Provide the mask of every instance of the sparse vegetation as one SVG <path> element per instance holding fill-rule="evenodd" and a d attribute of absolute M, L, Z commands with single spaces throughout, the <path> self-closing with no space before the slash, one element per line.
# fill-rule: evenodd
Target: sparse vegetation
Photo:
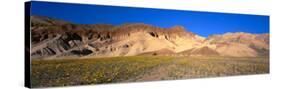
<path fill-rule="evenodd" d="M 105 83 L 118 82 L 126 80 L 135 77 L 148 71 L 153 67 L 161 65 L 161 63 L 166 62 L 168 62 L 173 58 L 169 57 L 145 57 L 136 56 L 132 57 L 124 57 L 102 58 L 85 59 L 61 60 L 33 60 L 32 63 L 32 87 L 55 86 L 75 85 L 88 84 L 96 84 Z"/>
<path fill-rule="evenodd" d="M 238 58 L 232 57 L 234 58 L 216 57 L 207 57 L 205 58 L 189 58 L 177 59 L 177 60 L 173 68 L 170 69 L 169 76 L 168 78 L 173 79 L 193 78 L 208 77 L 226 76 L 239 75 L 258 74 L 270 73 L 269 72 L 269 62 L 268 58 L 262 57 L 264 58 L 256 58 L 258 57 L 250 58 L 244 58 L 240 57 Z"/>
<path fill-rule="evenodd" d="M 81 59 L 49 60 L 32 60 L 31 66 L 31 79 L 32 87 L 62 86 L 73 85 L 96 84 L 108 83 L 127 82 L 136 81 L 155 80 L 178 79 L 189 78 L 208 77 L 236 75 L 269 73 L 269 59 L 266 57 L 252 58 L 248 58 L 210 57 L 175 57 L 153 56 L 133 56 L 129 57 L 121 57 L 101 58 Z"/>

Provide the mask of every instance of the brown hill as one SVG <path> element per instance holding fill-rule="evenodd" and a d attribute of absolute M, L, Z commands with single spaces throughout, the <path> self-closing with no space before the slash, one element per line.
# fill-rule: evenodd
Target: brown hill
<path fill-rule="evenodd" d="M 213 45 L 215 46 L 214 49 L 224 56 L 249 56 L 253 57 L 258 56 L 268 56 L 269 52 L 269 34 L 252 34 L 240 32 L 235 32 L 237 33 L 228 33 L 221 35 L 215 35 L 208 37 L 209 38 L 204 41 L 207 43 L 209 43 L 209 45 Z"/>
<path fill-rule="evenodd" d="M 162 28 L 146 24 L 140 23 L 133 23 L 116 26 L 105 24 L 73 24 L 73 23 L 41 16 L 31 16 L 31 39 L 32 43 L 31 55 L 33 59 L 42 58 L 48 58 L 71 57 L 103 57 L 122 56 L 145 55 L 177 55 L 200 56 L 235 56 L 240 57 L 249 56 L 253 57 L 258 56 L 268 56 L 269 52 L 269 34 L 260 34 L 238 33 L 229 33 L 221 35 L 214 35 L 207 38 L 202 37 L 188 31 L 182 26 L 176 26 L 169 28 Z"/>
<path fill-rule="evenodd" d="M 140 54 L 159 50 L 164 49 L 170 50 L 174 52 L 178 52 L 193 48 L 199 44 L 204 40 L 203 38 L 190 32 L 185 31 L 184 27 L 177 26 L 170 28 L 161 28 L 145 24 L 139 24 L 141 23 L 133 24 L 126 24 L 118 26 L 115 26 L 103 24 L 89 25 L 74 24 L 67 22 L 62 23 L 64 24 L 51 24 L 47 22 L 56 23 L 61 23 L 61 21 L 47 18 L 39 17 L 41 18 L 31 19 L 33 24 L 31 28 L 32 36 L 32 47 L 31 54 L 33 58 L 45 58 L 64 57 L 75 56 L 80 57 L 84 57 L 115 56 L 127 56 L 136 55 Z"/>

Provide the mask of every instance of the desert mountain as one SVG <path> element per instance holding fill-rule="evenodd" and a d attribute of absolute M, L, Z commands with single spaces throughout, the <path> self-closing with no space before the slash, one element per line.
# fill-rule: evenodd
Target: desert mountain
<path fill-rule="evenodd" d="M 223 56 L 237 56 L 235 57 L 244 56 L 248 56 L 252 57 L 261 56 L 268 56 L 269 54 L 269 34 L 252 34 L 240 32 L 235 32 L 237 33 L 228 33 L 221 35 L 215 35 L 208 37 L 209 38 L 205 40 L 206 42 L 209 46 L 213 46 L 213 49 L 220 53 Z"/>
<path fill-rule="evenodd" d="M 194 56 L 226 56 L 245 57 L 268 56 L 269 52 L 269 34 L 260 34 L 238 33 L 229 33 L 221 35 L 215 35 L 205 38 L 188 31 L 182 26 L 176 26 L 169 28 L 162 28 L 141 23 L 125 24 L 117 26 L 110 25 L 106 24 L 75 24 L 61 20 L 58 20 L 46 17 L 38 16 L 31 16 L 31 39 L 32 45 L 31 54 L 32 58 L 48 58 L 71 57 L 103 57 L 122 56 L 145 55 L 171 55 Z"/>

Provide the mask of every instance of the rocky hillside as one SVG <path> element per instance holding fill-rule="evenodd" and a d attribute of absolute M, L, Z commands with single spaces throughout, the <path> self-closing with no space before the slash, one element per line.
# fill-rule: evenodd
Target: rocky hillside
<path fill-rule="evenodd" d="M 36 16 L 31 16 L 31 39 L 32 43 L 31 55 L 33 59 L 41 58 L 82 57 L 103 57 L 122 56 L 145 55 L 157 55 L 180 56 L 230 56 L 241 57 L 248 56 L 252 57 L 259 56 L 269 56 L 269 34 L 260 34 L 238 33 L 229 33 L 221 35 L 214 35 L 207 38 L 202 37 L 188 31 L 182 26 L 176 26 L 169 28 L 161 28 L 141 23 L 125 24 L 117 26 L 110 25 L 106 24 L 95 24 L 91 25 L 79 24 L 75 24 L 68 22 L 54 19 L 46 17 Z"/>
<path fill-rule="evenodd" d="M 209 45 L 214 45 L 215 47 L 213 48 L 223 56 L 238 56 L 236 57 L 243 56 L 249 56 L 253 57 L 258 56 L 269 56 L 269 34 L 252 34 L 240 32 L 236 32 L 238 33 L 228 33 L 221 35 L 214 35 L 207 38 L 209 39 L 206 40 Z"/>

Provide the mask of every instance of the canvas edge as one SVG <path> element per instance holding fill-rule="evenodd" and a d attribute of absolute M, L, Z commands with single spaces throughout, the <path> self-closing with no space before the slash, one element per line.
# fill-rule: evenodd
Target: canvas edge
<path fill-rule="evenodd" d="M 24 2 L 24 28 L 25 28 L 24 31 L 24 41 L 25 49 L 24 47 L 25 52 L 25 56 L 24 69 L 25 70 L 24 73 L 25 74 L 24 77 L 24 86 L 28 88 L 31 88 L 31 80 L 30 82 L 31 78 L 30 80 L 31 76 L 30 78 L 31 73 L 30 70 L 31 72 L 30 57 L 30 9 L 31 3 L 29 0 L 28 2 Z"/>

